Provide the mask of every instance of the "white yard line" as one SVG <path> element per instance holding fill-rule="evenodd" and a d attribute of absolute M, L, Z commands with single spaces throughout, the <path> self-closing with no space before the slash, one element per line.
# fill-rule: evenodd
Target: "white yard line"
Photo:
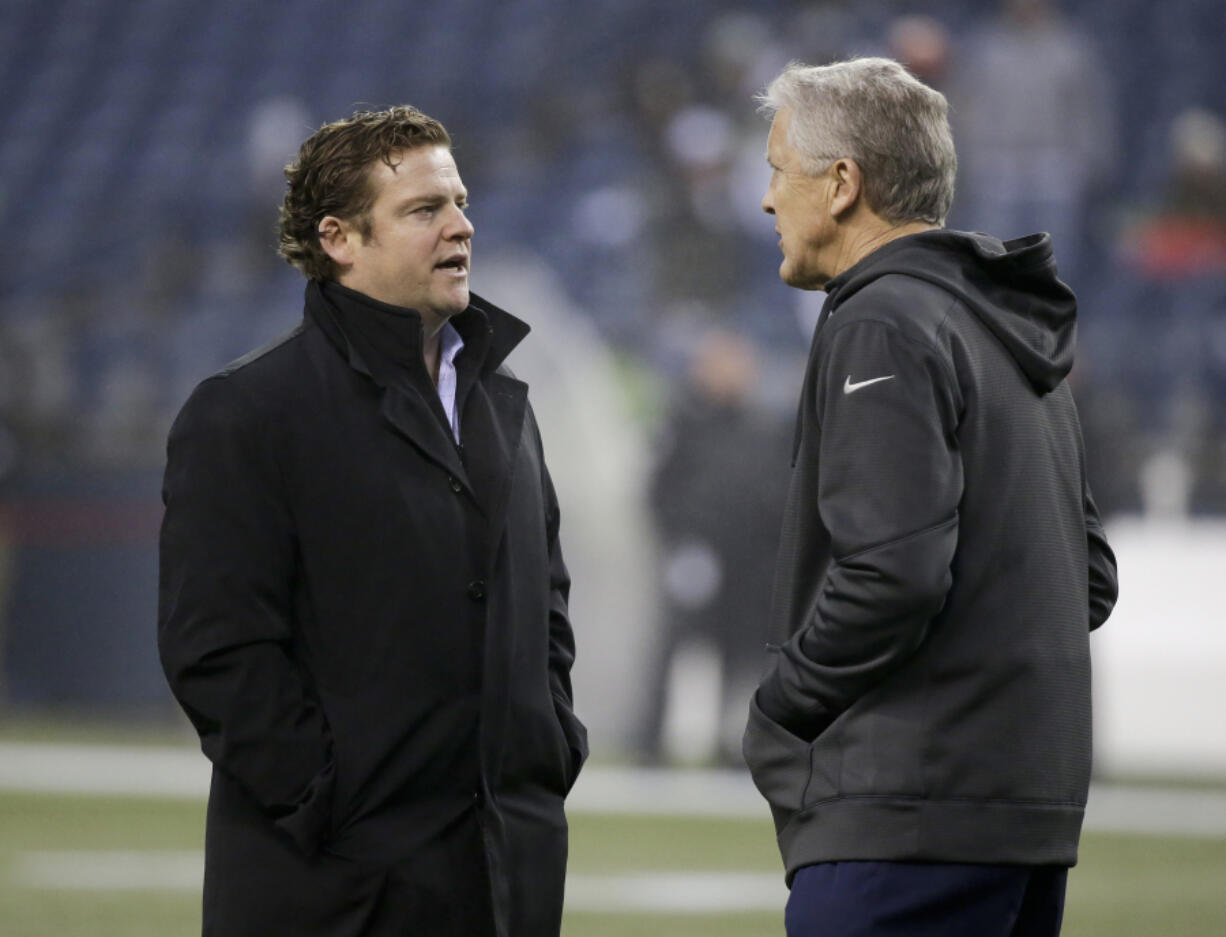
<path fill-rule="evenodd" d="M 773 911 L 782 914 L 788 895 L 782 873 L 724 872 L 654 872 L 596 875 L 568 875 L 565 904 L 568 910 L 607 913 L 721 913 L 751 911 Z"/>
<path fill-rule="evenodd" d="M 594 813 L 702 816 L 733 818 L 767 818 L 770 812 L 746 772 L 726 769 L 680 769 L 586 766 L 567 801 L 567 811 Z"/>
<path fill-rule="evenodd" d="M 33 850 L 16 853 L 7 879 L 19 887 L 60 891 L 200 891 L 203 879 L 203 854 L 199 851 L 161 850 Z"/>
<path fill-rule="evenodd" d="M 1100 784 L 1091 786 L 1084 824 L 1085 829 L 1095 831 L 1216 838 L 1226 837 L 1226 791 L 1187 790 Z"/>
<path fill-rule="evenodd" d="M 566 884 L 566 906 L 569 910 L 608 913 L 710 913 L 783 909 L 787 894 L 781 873 L 656 871 L 618 874 L 569 874 Z M 55 891 L 165 891 L 200 892 L 204 862 L 199 852 L 161 850 L 139 851 L 81 851 L 29 851 L 16 854 L 8 879 L 18 887 Z"/>
<path fill-rule="evenodd" d="M 192 749 L 167 747 L 80 745 L 0 742 L 0 790 L 77 794 L 200 799 L 207 796 L 210 774 L 208 762 L 200 752 Z"/>
<path fill-rule="evenodd" d="M 207 795 L 210 767 L 200 752 L 185 748 L 0 742 L 0 790 L 92 795 L 201 799 Z M 680 770 L 588 766 L 567 802 L 571 813 L 612 813 L 754 818 L 767 818 L 768 812 L 745 772 L 729 770 Z M 1217 837 L 1226 836 L 1226 791 L 1168 789 L 1095 783 L 1091 790 L 1085 826 L 1092 830 Z"/>

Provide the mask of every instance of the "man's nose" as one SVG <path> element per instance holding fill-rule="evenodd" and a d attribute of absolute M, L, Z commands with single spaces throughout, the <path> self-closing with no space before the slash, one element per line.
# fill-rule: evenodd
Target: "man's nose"
<path fill-rule="evenodd" d="M 450 239 L 464 239 L 471 238 L 475 230 L 474 226 L 465 213 L 461 210 L 457 209 L 456 215 L 448 230 L 447 235 Z"/>
<path fill-rule="evenodd" d="M 763 198 L 761 204 L 762 211 L 773 216 L 775 213 L 770 191 L 768 189 Z"/>

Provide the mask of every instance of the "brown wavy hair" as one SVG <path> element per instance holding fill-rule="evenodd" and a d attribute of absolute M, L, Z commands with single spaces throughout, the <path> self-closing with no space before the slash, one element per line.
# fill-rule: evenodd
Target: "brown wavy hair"
<path fill-rule="evenodd" d="M 329 214 L 353 222 L 364 239 L 372 233 L 369 213 L 376 195 L 370 184 L 370 170 L 377 159 L 393 167 L 400 152 L 422 146 L 439 145 L 450 147 L 451 139 L 441 123 L 411 106 L 403 105 L 377 111 L 367 110 L 356 112 L 349 118 L 325 124 L 303 143 L 295 159 L 284 169 L 288 187 L 279 214 L 279 254 L 311 280 L 335 279 L 336 266 L 321 245 L 318 230 L 319 222 Z"/>

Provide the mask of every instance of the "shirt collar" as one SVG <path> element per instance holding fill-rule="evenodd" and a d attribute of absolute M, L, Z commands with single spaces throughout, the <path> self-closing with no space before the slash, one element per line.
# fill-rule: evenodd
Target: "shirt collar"
<path fill-rule="evenodd" d="M 445 322 L 439 333 L 439 347 L 440 361 L 449 366 L 454 366 L 455 357 L 466 347 L 462 336 L 450 322 Z"/>

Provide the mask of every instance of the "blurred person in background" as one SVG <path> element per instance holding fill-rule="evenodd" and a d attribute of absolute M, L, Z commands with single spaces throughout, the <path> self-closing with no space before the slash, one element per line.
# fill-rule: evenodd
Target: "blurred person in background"
<path fill-rule="evenodd" d="M 949 33 L 941 22 L 933 17 L 919 14 L 909 14 L 898 17 L 889 24 L 886 37 L 886 43 L 889 57 L 894 58 L 918 79 L 932 88 L 940 90 L 945 86 L 951 65 L 952 53 Z"/>
<path fill-rule="evenodd" d="M 1168 176 L 1163 185 L 1158 203 L 1125 229 L 1119 246 L 1125 265 L 1155 278 L 1175 280 L 1204 275 L 1226 276 L 1226 122 L 1215 113 L 1201 108 L 1188 108 L 1177 114 L 1171 124 L 1168 137 Z"/>
<path fill-rule="evenodd" d="M 759 352 L 748 338 L 715 325 L 696 337 L 685 381 L 667 414 L 649 487 L 649 499 L 661 546 L 662 622 L 649 670 L 640 753 L 650 763 L 665 760 L 664 733 L 674 661 L 687 646 L 698 641 L 716 650 L 720 664 L 716 757 L 721 764 L 740 765 L 739 741 L 744 707 L 758 677 L 758 654 L 766 635 L 751 627 L 769 596 L 782 507 L 790 426 L 755 397 L 762 365 Z"/>
<path fill-rule="evenodd" d="M 1111 178 L 1117 142 L 1108 74 L 1091 42 L 1062 18 L 1056 0 L 1001 0 L 997 21 L 989 28 L 968 38 L 959 50 L 947 84 L 962 156 L 963 189 L 956 209 L 958 217 L 968 227 L 1012 239 L 1033 231 L 1048 231 L 1059 254 L 1061 278 L 1077 286 L 1096 258 L 1089 221 Z"/>
<path fill-rule="evenodd" d="M 203 928 L 205 935 L 499 935 L 534 937 L 559 933 L 567 850 L 563 801 L 586 754 L 586 731 L 572 712 L 573 637 L 567 611 L 569 580 L 558 542 L 558 509 L 526 388 L 502 364 L 529 326 L 469 291 L 472 226 L 466 216 L 467 198 L 443 125 L 412 107 L 397 107 L 327 124 L 307 140 L 286 172 L 289 185 L 281 210 L 281 254 L 309 278 L 301 325 L 199 384 L 169 435 L 161 542 L 159 644 L 166 675 L 214 766 L 207 821 Z"/>
<path fill-rule="evenodd" d="M 1127 404 L 1128 429 L 1140 435 L 1142 454 L 1136 472 L 1141 504 L 1147 515 L 1164 516 L 1226 512 L 1226 347 L 1226 123 L 1214 111 L 1189 107 L 1175 116 L 1168 133 L 1167 177 L 1153 204 L 1143 206 L 1125 226 L 1118 245 L 1119 272 L 1099 298 L 1098 316 L 1089 323 L 1097 342 L 1115 352 L 1104 365 L 1123 378 L 1114 384 Z"/>
<path fill-rule="evenodd" d="M 1075 297 L 1059 279 L 1046 234 L 1011 241 L 943 229 L 953 194 L 956 160 L 944 99 L 892 60 L 868 57 L 816 68 L 788 66 L 761 99 L 773 119 L 766 152 L 773 171 L 762 208 L 774 217 L 783 257 L 779 275 L 790 286 L 828 293 L 813 340 L 798 416 L 770 627 L 778 644 L 752 704 L 743 750 L 755 782 L 771 806 L 791 893 L 786 914 L 788 935 L 1057 935 L 1061 925 L 1067 870 L 1075 861 L 1090 777 L 1091 741 L 1089 635 L 1110 613 L 1116 594 L 1115 565 L 1086 482 L 1078 418 L 1067 380 L 1074 353 Z"/>

